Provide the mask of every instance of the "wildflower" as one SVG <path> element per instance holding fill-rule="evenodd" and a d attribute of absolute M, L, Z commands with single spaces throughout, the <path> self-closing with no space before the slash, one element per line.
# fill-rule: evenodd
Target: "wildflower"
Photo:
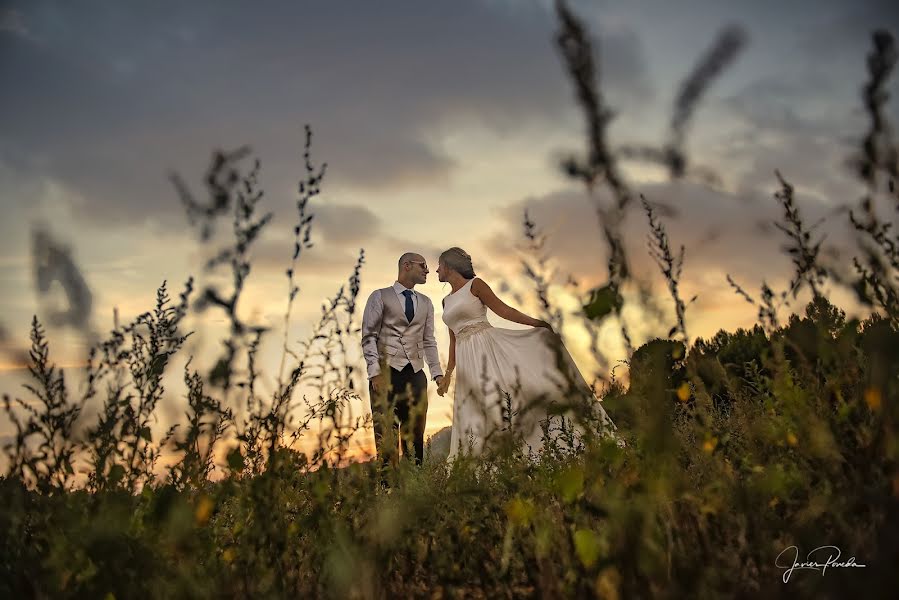
<path fill-rule="evenodd" d="M 708 453 L 712 453 L 715 449 L 718 442 L 718 437 L 712 436 L 705 440 L 702 447 L 704 451 Z"/>
<path fill-rule="evenodd" d="M 878 411 L 881 406 L 882 398 L 880 389 L 875 387 L 868 387 L 864 393 L 864 399 L 866 403 L 872 411 Z"/>
<path fill-rule="evenodd" d="M 592 567 L 597 561 L 602 553 L 603 547 L 601 538 L 593 531 L 586 529 L 579 529 L 574 534 L 574 542 L 575 550 L 582 564 L 587 568 Z"/>
<path fill-rule="evenodd" d="M 533 517 L 535 511 L 534 506 L 530 501 L 516 498 L 508 502 L 506 506 L 506 513 L 511 522 L 517 525 L 527 525 Z"/>
<path fill-rule="evenodd" d="M 611 600 L 618 600 L 620 597 L 619 591 L 621 583 L 621 576 L 616 568 L 613 566 L 603 570 L 596 578 L 595 587 L 596 596 L 599 598 L 605 598 Z"/>
<path fill-rule="evenodd" d="M 195 512 L 195 520 L 198 525 L 203 525 L 208 521 L 214 507 L 213 501 L 207 496 L 203 496 L 198 503 Z"/>
<path fill-rule="evenodd" d="M 690 386 L 688 382 L 683 382 L 676 391 L 678 399 L 682 402 L 685 402 L 689 400 L 691 391 Z"/>

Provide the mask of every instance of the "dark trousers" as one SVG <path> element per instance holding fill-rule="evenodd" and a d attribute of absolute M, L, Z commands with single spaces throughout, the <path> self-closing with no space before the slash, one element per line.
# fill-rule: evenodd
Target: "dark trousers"
<path fill-rule="evenodd" d="M 373 419 L 374 434 L 377 453 L 384 465 L 389 465 L 397 451 L 397 434 L 405 457 L 410 457 L 414 446 L 414 456 L 416 464 L 422 464 L 424 449 L 424 435 L 427 411 L 427 379 L 423 368 L 416 373 L 410 363 L 402 371 L 389 367 L 390 380 L 386 392 L 376 396 L 370 385 L 370 397 Z"/>

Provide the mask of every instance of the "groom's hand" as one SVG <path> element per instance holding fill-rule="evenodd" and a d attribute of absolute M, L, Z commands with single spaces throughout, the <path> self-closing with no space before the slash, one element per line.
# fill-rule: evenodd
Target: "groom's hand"
<path fill-rule="evenodd" d="M 369 379 L 372 390 L 375 394 L 380 394 L 382 391 L 381 387 L 382 385 L 382 378 L 380 374 L 373 377 Z"/>

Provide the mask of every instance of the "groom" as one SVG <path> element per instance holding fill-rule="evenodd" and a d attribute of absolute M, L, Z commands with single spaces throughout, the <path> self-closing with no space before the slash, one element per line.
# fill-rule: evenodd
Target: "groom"
<path fill-rule="evenodd" d="M 427 361 L 431 377 L 439 384 L 443 380 L 434 333 L 434 309 L 431 300 L 423 294 L 414 291 L 415 285 L 425 283 L 429 271 L 425 259 L 417 253 L 405 253 L 399 258 L 397 280 L 392 286 L 374 291 L 367 300 L 362 319 L 362 349 L 367 365 L 374 432 L 377 453 L 385 465 L 390 463 L 397 450 L 395 434 L 399 433 L 404 456 L 409 457 L 411 450 L 408 443 L 412 439 L 416 464 L 422 464 L 424 449 L 424 436 L 427 408 L 427 381 L 423 368 L 423 359 Z"/>

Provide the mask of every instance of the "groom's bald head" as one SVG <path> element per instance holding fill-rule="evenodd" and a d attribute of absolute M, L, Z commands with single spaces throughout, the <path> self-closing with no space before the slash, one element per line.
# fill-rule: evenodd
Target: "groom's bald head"
<path fill-rule="evenodd" d="M 403 269 L 405 263 L 418 262 L 424 262 L 424 258 L 418 253 L 406 252 L 399 258 L 398 263 L 398 269 L 401 270 Z"/>
<path fill-rule="evenodd" d="M 406 252 L 398 259 L 398 281 L 407 287 L 412 287 L 416 284 L 425 284 L 428 271 L 426 262 L 421 254 L 410 252 Z"/>

